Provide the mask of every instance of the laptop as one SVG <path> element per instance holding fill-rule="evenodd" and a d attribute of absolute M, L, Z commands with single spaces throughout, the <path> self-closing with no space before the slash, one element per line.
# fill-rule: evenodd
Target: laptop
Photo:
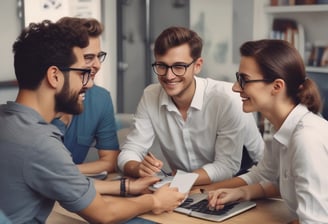
<path fill-rule="evenodd" d="M 256 203 L 252 201 L 246 201 L 230 203 L 220 210 L 214 211 L 208 209 L 207 204 L 208 206 L 207 194 L 203 194 L 199 193 L 200 194 L 193 194 L 188 197 L 180 206 L 175 209 L 175 211 L 181 213 L 194 217 L 203 219 L 217 222 L 221 222 L 227 219 L 237 215 L 250 209 L 256 206 Z"/>

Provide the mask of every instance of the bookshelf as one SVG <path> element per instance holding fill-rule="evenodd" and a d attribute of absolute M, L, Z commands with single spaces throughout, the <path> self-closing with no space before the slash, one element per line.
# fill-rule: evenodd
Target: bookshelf
<path fill-rule="evenodd" d="M 258 24 L 259 29 L 254 31 L 254 39 L 265 38 L 270 38 L 272 35 L 273 22 L 280 19 L 293 20 L 298 24 L 301 30 L 300 35 L 301 37 L 303 33 L 303 39 L 300 39 L 299 48 L 300 52 L 304 59 L 304 61 L 307 66 L 306 68 L 307 72 L 323 73 L 328 75 L 328 63 L 313 63 L 313 54 L 316 54 L 318 48 L 323 48 L 323 51 L 327 50 L 328 54 L 328 29 L 324 28 L 328 26 L 328 4 L 318 4 L 296 5 L 285 5 L 271 6 L 269 0 L 265 1 L 261 0 L 254 0 L 254 6 L 257 11 L 254 16 L 254 22 Z M 322 53 L 315 59 L 321 62 Z"/>
<path fill-rule="evenodd" d="M 325 28 L 328 27 L 328 4 L 291 5 L 286 4 L 294 1 L 292 0 L 277 0 L 285 3 L 286 5 L 271 6 L 271 0 L 253 0 L 254 13 L 253 18 L 254 27 L 253 30 L 253 39 L 270 38 L 273 26 L 273 21 L 276 19 L 282 19 L 293 20 L 300 24 L 304 31 L 304 52 L 300 52 L 304 59 L 308 76 L 317 83 L 323 99 L 324 104 L 322 114 L 324 118 L 328 119 L 328 64 L 321 66 L 316 66 L 310 65 L 309 60 L 312 52 L 313 46 L 322 46 L 326 49 L 328 49 L 328 29 Z M 267 130 L 270 130 L 270 126 L 266 122 L 263 138 L 270 140 L 271 133 L 266 133 Z M 315 0 L 318 2 L 321 0 Z"/>
<path fill-rule="evenodd" d="M 314 5 L 299 5 L 281 6 L 265 6 L 263 10 L 267 13 L 275 14 L 273 13 L 294 13 L 299 12 L 297 13 L 316 12 L 327 12 L 328 10 L 328 4 L 318 4 Z"/>

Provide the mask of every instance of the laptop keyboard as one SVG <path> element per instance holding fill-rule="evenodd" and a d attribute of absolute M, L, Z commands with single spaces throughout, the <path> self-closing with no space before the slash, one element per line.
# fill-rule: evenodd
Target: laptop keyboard
<path fill-rule="evenodd" d="M 222 215 L 226 213 L 235 206 L 239 202 L 231 203 L 230 203 L 224 206 L 224 208 L 219 210 L 210 210 L 208 207 L 208 200 L 206 199 L 204 199 L 196 203 L 192 204 L 193 200 L 194 199 L 188 198 L 178 207 L 186 208 L 184 209 L 189 209 L 193 211 L 202 213 L 206 214 L 215 215 Z"/>

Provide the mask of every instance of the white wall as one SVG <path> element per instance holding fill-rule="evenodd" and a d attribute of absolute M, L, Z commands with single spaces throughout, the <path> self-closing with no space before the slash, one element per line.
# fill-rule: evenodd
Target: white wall
<path fill-rule="evenodd" d="M 107 52 L 107 59 L 103 62 L 101 70 L 99 75 L 97 75 L 95 82 L 99 85 L 105 88 L 110 91 L 115 111 L 116 111 L 117 87 L 117 73 L 116 69 L 117 59 L 117 53 L 116 18 L 117 17 L 116 12 L 116 1 L 112 0 L 103 0 L 104 3 L 102 11 L 102 21 L 105 28 L 102 41 L 102 46 L 103 50 Z"/>
<path fill-rule="evenodd" d="M 234 78 L 232 74 L 236 70 L 232 60 L 232 51 L 233 39 L 232 35 L 233 17 L 233 1 L 229 0 L 201 0 L 203 1 L 195 0 L 190 0 L 190 27 L 198 33 L 203 38 L 203 51 L 202 56 L 204 59 L 204 65 L 200 76 L 209 77 L 214 79 L 230 81 Z"/>
<path fill-rule="evenodd" d="M 13 44 L 16 38 L 20 31 L 21 27 L 21 21 L 18 17 L 17 10 L 17 2 L 12 0 L 2 0 L 0 3 L 0 15 L 3 17 L 0 21 L 0 27 L 2 27 L 1 39 L 0 44 L 0 59 L 1 57 L 0 81 L 4 81 L 11 80 L 15 79 L 13 64 L 12 43 Z M 4 103 L 8 100 L 14 100 L 16 96 L 17 92 L 17 88 L 0 88 L 0 104 Z"/>

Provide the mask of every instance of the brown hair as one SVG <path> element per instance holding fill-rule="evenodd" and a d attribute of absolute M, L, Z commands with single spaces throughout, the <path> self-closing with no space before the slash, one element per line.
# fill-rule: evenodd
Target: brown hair
<path fill-rule="evenodd" d="M 190 56 L 194 59 L 201 57 L 202 47 L 202 40 L 198 35 L 197 33 L 187 28 L 183 27 L 170 27 L 166 29 L 165 29 L 157 38 L 155 42 L 154 51 L 155 56 L 158 55 L 163 55 L 170 49 L 187 43 L 189 45 L 190 49 Z"/>
<path fill-rule="evenodd" d="M 294 101 L 295 105 L 300 103 L 306 105 L 311 112 L 318 113 L 321 109 L 322 105 L 320 93 L 315 82 L 307 77 L 303 60 L 299 53 L 288 41 L 264 39 L 262 40 L 245 42 L 240 48 L 240 52 L 242 56 L 251 57 L 255 60 L 259 67 L 264 78 L 269 80 L 282 79 L 285 81 L 287 89 L 287 95 Z"/>
<path fill-rule="evenodd" d="M 87 29 L 87 30 L 89 37 L 99 37 L 102 33 L 104 29 L 102 24 L 97 20 L 92 18 L 86 18 L 68 17 L 63 17 L 56 22 L 59 24 L 69 26 L 75 29 L 80 29 L 80 26 L 82 26 Z"/>

